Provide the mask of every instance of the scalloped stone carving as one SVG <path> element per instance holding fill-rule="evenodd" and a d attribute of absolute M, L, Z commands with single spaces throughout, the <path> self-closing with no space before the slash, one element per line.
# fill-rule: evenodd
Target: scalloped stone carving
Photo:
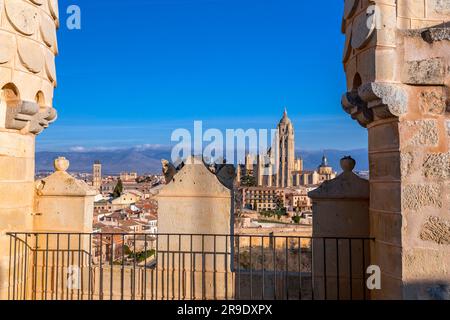
<path fill-rule="evenodd" d="M 44 43 L 49 47 L 54 47 L 56 42 L 56 32 L 55 25 L 51 18 L 44 14 L 42 14 L 41 17 L 40 29 Z"/>
<path fill-rule="evenodd" d="M 45 55 L 45 68 L 47 76 L 51 82 L 56 83 L 56 72 L 55 61 L 54 57 L 52 53 L 46 50 Z"/>
<path fill-rule="evenodd" d="M 59 20 L 59 13 L 58 0 L 48 0 L 50 12 L 52 16 L 55 20 Z"/>
<path fill-rule="evenodd" d="M 344 19 L 349 19 L 355 12 L 358 6 L 359 2 L 359 0 L 345 0 L 344 7 Z"/>
<path fill-rule="evenodd" d="M 350 28 L 348 28 L 346 32 L 346 37 L 343 56 L 343 61 L 344 63 L 347 62 L 351 55 L 352 49 L 351 45 L 352 33 L 352 29 Z"/>
<path fill-rule="evenodd" d="M 35 7 L 23 1 L 19 0 L 5 0 L 6 15 L 14 28 L 21 33 L 29 36 L 35 34 L 38 23 L 38 13 Z"/>
<path fill-rule="evenodd" d="M 30 71 L 34 73 L 38 73 L 43 70 L 44 62 L 44 58 L 42 49 L 40 45 L 31 40 L 23 38 L 18 38 L 18 53 L 21 61 L 24 67 L 25 67 Z"/>
<path fill-rule="evenodd" d="M 361 49 L 366 46 L 371 39 L 374 33 L 376 25 L 376 20 L 373 15 L 367 14 L 361 14 L 355 18 L 352 28 L 352 35 L 351 44 L 354 49 Z"/>
<path fill-rule="evenodd" d="M 0 64 L 2 64 L 6 63 L 10 61 L 15 51 L 15 43 L 14 38 L 11 34 L 4 32 L 0 32 Z"/>

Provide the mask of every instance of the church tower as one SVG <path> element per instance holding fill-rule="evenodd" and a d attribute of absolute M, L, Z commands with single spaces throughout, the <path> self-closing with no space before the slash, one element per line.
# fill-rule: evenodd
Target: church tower
<path fill-rule="evenodd" d="M 101 161 L 95 161 L 94 165 L 93 166 L 93 187 L 98 191 L 100 191 L 102 183 L 102 166 L 100 162 Z"/>
<path fill-rule="evenodd" d="M 289 187 L 293 186 L 293 179 L 292 174 L 295 168 L 295 135 L 293 126 L 291 121 L 288 117 L 286 108 L 283 115 L 283 116 L 277 127 L 278 133 L 278 157 L 279 161 L 278 165 L 278 169 L 276 177 L 276 183 L 278 187 Z"/>

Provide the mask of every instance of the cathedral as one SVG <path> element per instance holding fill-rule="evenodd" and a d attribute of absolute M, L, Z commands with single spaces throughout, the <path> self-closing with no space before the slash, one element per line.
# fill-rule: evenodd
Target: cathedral
<path fill-rule="evenodd" d="M 252 184 L 259 187 L 268 187 L 287 188 L 300 186 L 317 185 L 327 180 L 335 179 L 336 175 L 332 167 L 328 165 L 328 159 L 324 156 L 321 163 L 316 170 L 310 171 L 305 171 L 303 167 L 303 160 L 301 157 L 297 158 L 295 152 L 295 132 L 293 124 L 289 118 L 286 108 L 284 113 L 277 126 L 277 136 L 271 148 L 265 154 L 261 153 L 257 155 L 247 154 L 245 158 L 245 164 L 238 165 L 237 172 L 238 182 L 244 184 Z"/>

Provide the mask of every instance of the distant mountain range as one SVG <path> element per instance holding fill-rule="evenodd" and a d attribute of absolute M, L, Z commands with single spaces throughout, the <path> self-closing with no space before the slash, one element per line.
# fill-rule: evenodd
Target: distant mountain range
<path fill-rule="evenodd" d="M 46 151 L 36 152 L 36 171 L 40 172 L 53 170 L 53 160 L 59 156 L 63 156 L 70 160 L 70 171 L 75 172 L 91 172 L 93 163 L 98 160 L 102 163 L 103 170 L 104 174 L 116 174 L 126 171 L 136 171 L 140 174 L 161 172 L 161 159 L 170 159 L 171 149 L 166 147 L 160 147 L 156 148 L 138 148 L 92 151 L 50 152 Z M 340 171 L 340 167 L 339 162 L 342 157 L 350 155 L 357 161 L 357 171 L 368 171 L 368 154 L 367 149 L 356 149 L 347 151 L 339 150 L 311 151 L 296 151 L 304 160 L 304 169 L 309 170 L 317 168 L 325 153 L 329 163 L 336 171 Z"/>

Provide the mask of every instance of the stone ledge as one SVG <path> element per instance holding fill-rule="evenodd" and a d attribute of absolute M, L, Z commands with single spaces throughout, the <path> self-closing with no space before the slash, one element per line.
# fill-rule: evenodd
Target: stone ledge
<path fill-rule="evenodd" d="M 413 30 L 405 30 L 399 31 L 406 37 L 420 37 L 426 42 L 431 44 L 435 42 L 442 41 L 450 41 L 450 22 L 448 22 L 443 24 L 428 28 Z"/>

